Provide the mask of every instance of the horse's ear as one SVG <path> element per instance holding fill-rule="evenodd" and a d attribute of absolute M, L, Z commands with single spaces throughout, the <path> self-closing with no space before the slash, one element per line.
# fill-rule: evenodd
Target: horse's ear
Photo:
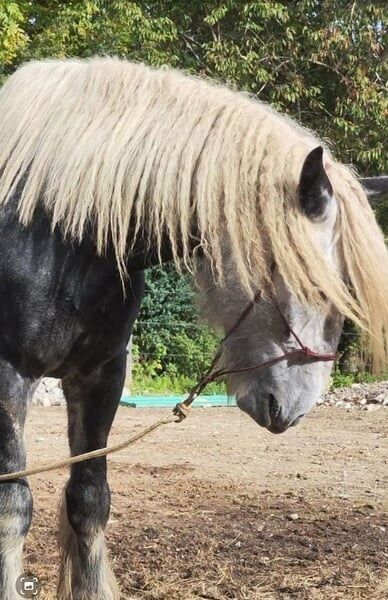
<path fill-rule="evenodd" d="M 388 176 L 378 176 L 374 177 L 360 178 L 360 182 L 363 187 L 370 202 L 372 206 L 375 206 L 382 202 L 388 200 Z"/>
<path fill-rule="evenodd" d="M 312 219 L 318 219 L 323 217 L 333 194 L 333 190 L 323 165 L 323 148 L 320 146 L 311 151 L 307 156 L 304 162 L 301 173 L 299 185 L 299 195 L 301 207 L 305 214 Z"/>

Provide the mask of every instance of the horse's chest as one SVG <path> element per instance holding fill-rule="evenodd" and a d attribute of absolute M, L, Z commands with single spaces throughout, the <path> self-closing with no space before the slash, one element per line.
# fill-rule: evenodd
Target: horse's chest
<path fill-rule="evenodd" d="M 113 298 L 104 303 L 97 297 L 87 299 L 87 303 L 82 303 L 82 297 L 57 297 L 30 289 L 18 294 L 10 284 L 5 295 L 0 293 L 1 312 L 0 317 L 0 353 L 26 373 L 32 376 L 37 376 L 49 372 L 61 375 L 75 368 L 90 368 L 115 354 L 126 342 L 126 338 L 129 334 L 128 328 L 129 310 L 126 315 Z"/>

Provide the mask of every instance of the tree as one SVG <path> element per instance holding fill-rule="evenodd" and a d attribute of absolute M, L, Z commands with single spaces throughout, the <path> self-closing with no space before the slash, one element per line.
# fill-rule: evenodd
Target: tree
<path fill-rule="evenodd" d="M 387 62 L 383 59 L 387 36 L 386 19 L 388 11 L 385 2 L 369 2 L 337 0 L 304 0 L 293 2 L 227 0 L 223 2 L 215 1 L 158 0 L 130 2 L 126 0 L 8 1 L 0 0 L 0 53 L 1 73 L 4 77 L 25 60 L 44 57 L 85 56 L 108 53 L 146 62 L 156 66 L 167 64 L 217 79 L 242 89 L 286 112 L 331 141 L 339 158 L 347 162 L 352 162 L 364 173 L 388 172 L 388 157 L 386 151 L 388 98 L 387 91 Z"/>
<path fill-rule="evenodd" d="M 29 40 L 24 28 L 25 22 L 25 13 L 26 7 L 24 2 L 7 2 L 7 0 L 0 0 L 0 65 L 1 73 L 7 72 L 7 68 L 13 70 L 15 64 L 17 64 L 17 59 L 25 50 Z"/>
<path fill-rule="evenodd" d="M 291 1 L 247 0 L 156 0 L 152 1 L 104 0 L 0 0 L 0 80 L 4 80 L 22 61 L 51 57 L 86 57 L 98 54 L 113 54 L 157 66 L 168 65 L 227 83 L 271 104 L 331 141 L 336 157 L 347 163 L 353 163 L 364 176 L 388 171 L 388 154 L 386 150 L 388 102 L 387 85 L 387 62 L 384 57 L 387 40 L 387 6 L 385 1 L 311 0 Z M 202 328 L 194 337 L 189 327 L 179 333 L 168 330 L 167 322 L 179 319 L 190 324 L 195 313 L 185 281 L 168 271 L 167 276 L 157 269 L 149 275 L 149 296 L 142 308 L 142 316 L 152 324 L 151 308 L 158 311 L 166 326 L 153 328 L 158 332 L 157 339 L 139 328 L 135 334 L 142 359 L 152 351 L 159 362 L 158 372 L 173 368 L 166 351 L 174 345 L 185 357 L 174 362 L 180 372 L 192 371 L 193 365 L 201 361 L 200 353 L 192 355 L 201 342 L 210 350 L 213 343 Z M 378 210 L 380 222 L 388 228 L 388 208 L 386 204 Z M 161 293 L 165 295 L 165 304 L 159 306 Z M 165 294 L 175 294 L 173 303 Z"/>
<path fill-rule="evenodd" d="M 147 292 L 141 307 L 140 315 L 134 329 L 134 345 L 133 352 L 136 360 L 135 373 L 151 377 L 162 374 L 168 375 L 167 386 L 173 385 L 172 380 L 178 380 L 183 377 L 182 387 L 189 385 L 191 379 L 196 379 L 205 372 L 215 352 L 217 344 L 217 336 L 206 327 L 200 320 L 198 307 L 193 299 L 193 293 L 187 276 L 178 274 L 172 266 L 165 266 L 164 268 L 158 267 L 149 270 L 147 274 Z"/>

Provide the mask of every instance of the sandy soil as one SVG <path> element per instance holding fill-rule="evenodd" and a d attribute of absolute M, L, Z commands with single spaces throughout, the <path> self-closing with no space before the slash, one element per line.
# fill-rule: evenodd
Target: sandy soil
<path fill-rule="evenodd" d="M 120 583 L 123 599 L 180 600 L 266 599 L 297 600 L 387 599 L 388 592 L 388 408 L 371 411 L 354 411 L 333 407 L 320 407 L 297 427 L 280 436 L 273 436 L 256 425 L 237 409 L 195 409 L 185 423 L 168 425 L 131 448 L 108 459 L 112 494 L 112 511 L 107 536 L 112 562 Z M 35 504 L 33 525 L 26 544 L 26 570 L 40 576 L 43 586 L 40 598 L 55 599 L 58 559 L 56 536 L 56 515 L 61 492 L 67 476 L 66 472 L 52 472 L 31 478 Z M 65 408 L 61 407 L 33 407 L 28 421 L 27 436 L 30 464 L 67 456 Z M 164 411 L 121 407 L 112 432 L 111 443 L 117 442 L 155 420 Z"/>

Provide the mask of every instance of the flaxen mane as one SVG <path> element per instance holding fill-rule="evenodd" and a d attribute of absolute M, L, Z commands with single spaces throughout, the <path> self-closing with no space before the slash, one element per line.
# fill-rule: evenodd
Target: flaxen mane
<path fill-rule="evenodd" d="M 22 177 L 25 181 L 19 205 L 21 222 L 28 224 L 38 203 L 43 203 L 52 217 L 53 228 L 58 223 L 68 235 L 81 240 L 87 225 L 93 224 L 97 251 L 102 254 L 112 242 L 121 274 L 125 270 L 129 225 L 139 232 L 146 222 L 149 237 L 158 245 L 164 232 L 168 233 L 177 263 L 179 243 L 185 263 L 190 265 L 190 234 L 195 223 L 200 233 L 202 249 L 212 263 L 215 275 L 222 281 L 222 249 L 225 242 L 232 251 L 237 274 L 246 290 L 252 290 L 256 283 L 270 281 L 270 262 L 275 260 L 288 286 L 300 299 L 318 307 L 327 306 L 327 300 L 369 332 L 371 349 L 377 369 L 386 364 L 388 325 L 388 257 L 384 241 L 364 193 L 351 171 L 334 161 L 326 148 L 325 159 L 340 211 L 337 227 L 339 249 L 349 286 L 328 266 L 313 241 L 313 225 L 298 209 L 297 185 L 303 161 L 309 151 L 322 142 L 296 124 L 243 94 L 168 70 L 155 70 L 118 59 L 98 58 L 84 61 L 72 60 L 29 63 L 11 76 L 0 92 L 0 170 L 1 174 L 0 203 L 8 201 Z"/>

